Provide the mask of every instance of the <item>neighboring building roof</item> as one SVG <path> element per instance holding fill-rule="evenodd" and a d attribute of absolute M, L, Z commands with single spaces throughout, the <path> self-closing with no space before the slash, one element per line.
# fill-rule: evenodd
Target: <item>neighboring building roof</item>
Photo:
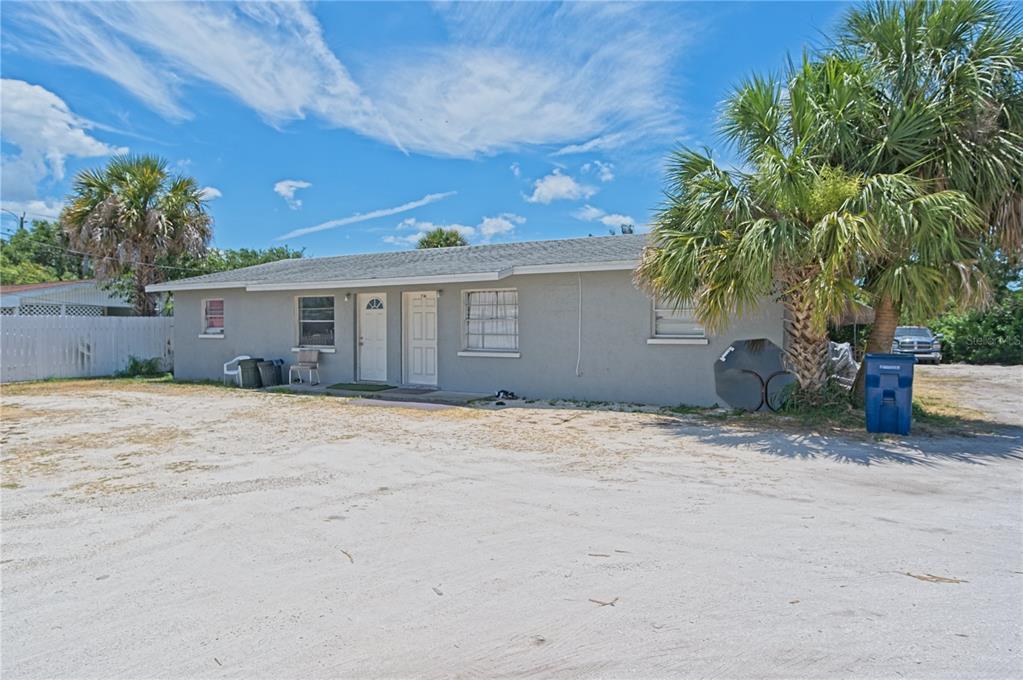
<path fill-rule="evenodd" d="M 291 259 L 147 286 L 149 292 L 196 289 L 243 288 L 250 290 L 278 290 L 338 287 L 363 287 L 371 285 L 398 285 L 419 283 L 498 280 L 514 274 L 545 273 L 633 269 L 638 264 L 646 243 L 646 235 L 637 234 L 455 247 L 315 258 Z"/>
<path fill-rule="evenodd" d="M 110 291 L 103 290 L 95 279 L 60 281 L 31 284 L 8 285 L 0 286 L 0 307 L 8 308 L 28 304 L 75 304 L 108 307 L 129 308 L 133 306 Z"/>
<path fill-rule="evenodd" d="M 84 280 L 60 281 L 47 282 L 28 284 L 6 285 L 0 285 L 0 294 L 6 294 L 23 293 L 29 291 L 39 291 L 70 286 L 76 286 L 86 284 L 94 285 L 97 282 L 93 279 L 86 279 Z"/>

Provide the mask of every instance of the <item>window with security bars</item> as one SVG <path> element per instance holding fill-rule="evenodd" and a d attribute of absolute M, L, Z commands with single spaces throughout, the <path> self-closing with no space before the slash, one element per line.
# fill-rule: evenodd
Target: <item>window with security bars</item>
<path fill-rule="evenodd" d="M 484 290 L 466 292 L 465 297 L 465 333 L 464 344 L 466 350 L 513 351 L 518 349 L 518 321 L 519 313 L 517 290 Z"/>
<path fill-rule="evenodd" d="M 333 296 L 298 297 L 299 337 L 299 346 L 330 347 L 335 345 L 334 326 L 334 316 L 335 308 Z"/>
<path fill-rule="evenodd" d="M 223 299 L 208 299 L 204 301 L 204 328 L 203 333 L 207 335 L 222 335 L 224 332 L 224 315 L 225 305 Z"/>
<path fill-rule="evenodd" d="M 678 338 L 702 338 L 706 337 L 705 329 L 697 320 L 694 306 L 688 302 L 677 305 L 672 304 L 665 300 L 659 298 L 654 300 L 653 307 L 653 331 L 654 337 Z"/>

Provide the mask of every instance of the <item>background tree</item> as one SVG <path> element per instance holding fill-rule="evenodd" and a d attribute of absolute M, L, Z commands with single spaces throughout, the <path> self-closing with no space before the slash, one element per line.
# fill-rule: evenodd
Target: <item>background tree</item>
<path fill-rule="evenodd" d="M 1023 33 L 1018 6 L 987 0 L 915 0 L 895 3 L 878 0 L 849 10 L 840 28 L 834 59 L 864 65 L 857 77 L 856 96 L 836 99 L 833 90 L 822 93 L 820 122 L 834 132 L 829 144 L 821 145 L 828 161 L 865 173 L 907 173 L 932 182 L 937 189 L 954 189 L 967 195 L 980 211 L 984 229 L 979 235 L 982 245 L 1012 259 L 1018 259 L 1023 238 L 1023 67 Z M 919 322 L 935 314 L 950 301 L 972 306 L 984 300 L 983 278 L 977 264 L 979 251 L 963 239 L 961 248 L 946 249 L 948 260 L 928 256 L 945 237 L 925 234 L 914 245 L 900 225 L 893 225 L 887 257 L 868 263 L 862 274 L 862 284 L 878 314 L 867 343 L 867 351 L 889 352 L 895 328 L 903 318 Z M 856 389 L 862 391 L 862 370 Z"/>
<path fill-rule="evenodd" d="M 34 220 L 29 228 L 19 227 L 6 238 L 0 239 L 0 281 L 7 285 L 36 283 L 87 278 L 92 274 L 86 258 L 71 251 L 69 241 L 58 224 L 42 220 Z"/>
<path fill-rule="evenodd" d="M 464 246 L 468 245 L 468 242 L 462 234 L 455 229 L 447 229 L 438 227 L 422 235 L 417 244 L 417 248 L 421 249 Z"/>
<path fill-rule="evenodd" d="M 147 285 L 166 280 L 165 270 L 156 266 L 161 258 L 189 255 L 199 257 L 205 252 L 212 235 L 212 221 L 206 210 L 201 191 L 194 178 L 169 175 L 165 160 L 150 156 L 120 156 L 112 159 L 105 169 L 81 171 L 75 178 L 72 193 L 61 216 L 61 224 L 73 248 L 89 254 L 98 280 L 109 283 L 126 272 L 131 272 L 131 301 L 138 315 L 155 314 L 154 298 L 145 291 Z"/>
<path fill-rule="evenodd" d="M 303 257 L 304 250 L 294 250 L 285 245 L 263 249 L 227 249 L 209 248 L 200 256 L 189 255 L 165 256 L 158 259 L 154 266 L 160 270 L 165 280 L 172 280 L 231 270 L 286 259 L 295 259 Z M 106 284 L 107 288 L 111 289 L 124 299 L 130 299 L 134 292 L 135 280 L 134 270 L 128 268 L 120 276 Z M 165 301 L 162 313 L 167 314 L 173 311 L 172 301 Z"/>

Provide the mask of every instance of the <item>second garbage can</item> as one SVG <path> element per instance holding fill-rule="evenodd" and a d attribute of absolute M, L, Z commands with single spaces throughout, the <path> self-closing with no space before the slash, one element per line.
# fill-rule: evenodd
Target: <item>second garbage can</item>
<path fill-rule="evenodd" d="M 239 361 L 239 386 L 245 388 L 258 388 L 262 386 L 258 364 L 263 361 L 262 358 L 251 358 Z"/>
<path fill-rule="evenodd" d="M 906 355 L 868 353 L 865 357 L 865 403 L 867 432 L 909 435 L 911 426 L 912 404 L 912 388 L 915 357 Z"/>
<path fill-rule="evenodd" d="M 261 382 L 263 387 L 275 386 L 280 384 L 279 371 L 274 361 L 260 361 L 258 364 L 258 369 Z"/>

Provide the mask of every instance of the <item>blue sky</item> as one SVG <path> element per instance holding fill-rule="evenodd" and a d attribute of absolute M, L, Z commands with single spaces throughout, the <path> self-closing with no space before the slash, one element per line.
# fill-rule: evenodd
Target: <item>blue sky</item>
<path fill-rule="evenodd" d="M 160 3 L 34 4 L 5 2 L 2 17 L 2 207 L 37 218 L 55 215 L 76 171 L 103 164 L 110 154 L 127 151 L 160 155 L 207 187 L 217 247 L 263 247 L 285 244 L 319 255 L 409 248 L 420 232 L 434 225 L 456 226 L 474 243 L 606 234 L 609 228 L 628 221 L 643 229 L 662 198 L 664 156 L 677 144 L 720 146 L 713 132 L 718 102 L 739 79 L 753 72 L 778 71 L 785 58 L 821 41 L 847 5 L 831 3 L 515 4 L 335 3 L 298 4 Z M 5 231 L 15 219 L 4 212 Z"/>

